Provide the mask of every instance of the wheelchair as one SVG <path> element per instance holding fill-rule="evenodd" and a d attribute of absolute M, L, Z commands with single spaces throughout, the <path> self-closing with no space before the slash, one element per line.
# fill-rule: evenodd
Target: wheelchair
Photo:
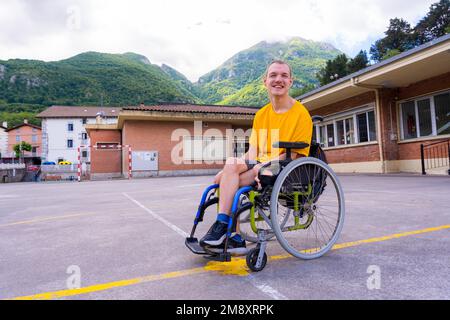
<path fill-rule="evenodd" d="M 245 253 L 247 266 L 254 272 L 258 272 L 264 269 L 268 260 L 266 252 L 267 242 L 275 238 L 288 253 L 295 257 L 308 260 L 318 258 L 328 252 L 336 242 L 344 225 L 345 207 L 344 194 L 337 176 L 327 164 L 325 155 L 318 142 L 311 141 L 309 156 L 295 159 L 291 159 L 291 149 L 304 149 L 310 144 L 301 142 L 279 142 L 274 144 L 273 148 L 282 148 L 286 150 L 286 160 L 269 162 L 259 170 L 258 177 L 260 181 L 260 187 L 256 183 L 238 189 L 234 197 L 223 250 L 206 247 L 202 247 L 194 236 L 198 224 L 203 221 L 205 210 L 209 207 L 218 204 L 220 194 L 219 185 L 215 184 L 207 187 L 202 196 L 190 235 L 185 241 L 186 246 L 194 253 L 215 261 L 230 262 L 232 254 L 226 251 L 229 239 L 239 224 L 239 232 L 252 248 L 247 248 Z M 324 121 L 321 116 L 313 116 L 313 122 Z"/>

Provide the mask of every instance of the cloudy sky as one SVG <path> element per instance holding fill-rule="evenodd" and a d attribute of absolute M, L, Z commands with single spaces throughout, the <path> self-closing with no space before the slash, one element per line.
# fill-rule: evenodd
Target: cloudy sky
<path fill-rule="evenodd" d="M 160 65 L 164 63 L 174 67 L 194 82 L 200 76 L 217 67 L 233 55 L 263 40 L 270 41 L 285 40 L 290 37 L 297 36 L 312 40 L 328 42 L 352 57 L 361 49 L 368 50 L 371 43 L 383 36 L 391 18 L 400 17 L 406 20 L 413 26 L 427 13 L 430 5 L 439 0 L 245 0 L 54 0 L 0 0 L 0 59 L 23 58 L 51 61 L 64 59 L 85 51 L 95 51 L 113 53 L 135 52 L 145 55 L 153 63 Z"/>

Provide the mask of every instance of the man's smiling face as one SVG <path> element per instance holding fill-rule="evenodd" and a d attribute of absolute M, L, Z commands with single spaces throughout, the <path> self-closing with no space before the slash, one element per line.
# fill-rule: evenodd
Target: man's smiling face
<path fill-rule="evenodd" d="M 289 94 L 289 90 L 293 83 L 289 66 L 285 64 L 274 63 L 268 67 L 267 74 L 264 79 L 264 84 L 266 88 L 271 96 L 276 96 L 281 97 Z"/>

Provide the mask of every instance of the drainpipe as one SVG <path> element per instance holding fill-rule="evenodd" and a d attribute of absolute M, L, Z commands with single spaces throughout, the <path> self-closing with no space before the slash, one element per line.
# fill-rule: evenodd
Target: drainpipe
<path fill-rule="evenodd" d="M 386 169 L 383 152 L 383 144 L 381 128 L 381 111 L 379 95 L 379 89 L 384 87 L 381 85 L 370 85 L 359 83 L 359 79 L 357 77 L 353 77 L 349 80 L 351 80 L 351 85 L 355 87 L 359 87 L 371 90 L 375 93 L 375 98 L 377 126 L 377 137 L 379 148 L 379 154 L 382 167 L 381 168 L 383 174 L 386 173 Z"/>

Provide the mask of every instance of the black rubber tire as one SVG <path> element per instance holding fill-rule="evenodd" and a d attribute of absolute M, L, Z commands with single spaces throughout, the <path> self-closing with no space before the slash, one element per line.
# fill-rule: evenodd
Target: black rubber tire
<path fill-rule="evenodd" d="M 263 270 L 267 262 L 267 255 L 265 252 L 264 254 L 261 266 L 258 268 L 257 269 L 256 264 L 260 250 L 259 248 L 255 248 L 251 250 L 248 253 L 246 257 L 246 261 L 247 265 L 250 269 L 251 270 L 255 272 L 259 272 L 259 271 Z"/>

